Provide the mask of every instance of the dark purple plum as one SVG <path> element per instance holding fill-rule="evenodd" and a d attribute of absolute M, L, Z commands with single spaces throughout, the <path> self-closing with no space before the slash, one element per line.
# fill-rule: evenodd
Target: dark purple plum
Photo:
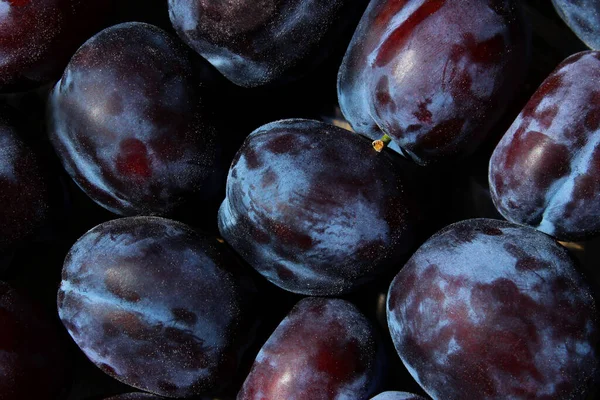
<path fill-rule="evenodd" d="M 30 147 L 22 140 L 20 136 L 25 128 L 16 116 L 14 111 L 7 108 L 0 108 L 0 115 L 0 254 L 31 235 L 46 219 L 49 213 L 49 201 L 48 180 L 38 157 Z"/>
<path fill-rule="evenodd" d="M 78 47 L 104 23 L 114 0 L 90 0 L 86 1 L 74 0 L 0 0 L 0 91 L 12 91 L 25 89 L 43 84 L 59 77 L 69 58 Z"/>
<path fill-rule="evenodd" d="M 204 57 L 232 82 L 240 86 L 253 87 L 273 83 L 281 83 L 298 78 L 313 69 L 343 37 L 346 31 L 355 27 L 367 3 L 365 0 L 225 0 L 169 0 L 170 19 L 182 40 Z"/>
<path fill-rule="evenodd" d="M 378 338 L 370 323 L 355 306 L 345 300 L 318 298 L 307 298 L 300 301 L 278 327 L 261 349 L 237 399 L 242 400 L 284 399 L 293 400 L 365 399 L 377 390 L 381 380 L 383 358 Z"/>
<path fill-rule="evenodd" d="M 40 307 L 30 301 L 4 282 L 0 283 L 0 400 L 56 400 L 60 394 L 65 392 L 68 375 L 66 365 L 65 350 L 56 327 L 44 313 Z"/>
<path fill-rule="evenodd" d="M 596 50 L 600 50 L 600 3 L 596 0 L 552 0 L 553 5 L 558 13 L 565 22 L 582 41 L 589 47 Z"/>
<path fill-rule="evenodd" d="M 561 400 L 587 398 L 599 368 L 598 345 L 598 313 L 590 288 L 576 270 L 568 252 L 550 237 L 533 229 L 498 220 L 477 219 L 460 222 L 447 227 L 430 238 L 413 256 L 392 282 L 388 295 L 388 324 L 397 352 L 412 375 L 433 399 L 545 399 Z"/>
<path fill-rule="evenodd" d="M 255 290 L 252 282 L 226 247 L 212 238 L 197 233 L 181 223 L 156 217 L 132 217 L 107 222 L 92 229 L 77 241 L 66 257 L 58 299 L 59 316 L 76 343 L 91 361 L 112 377 L 131 386 L 166 397 L 187 397 L 219 391 L 234 379 L 240 356 L 247 344 L 256 317 L 253 304 Z"/>
<path fill-rule="evenodd" d="M 416 236 L 419 214 L 404 171 L 395 164 L 389 154 L 381 154 L 373 150 L 368 140 L 345 130 L 316 121 L 295 119 L 275 122 L 259 128 L 249 136 L 236 156 L 228 175 L 226 197 L 219 211 L 219 228 L 222 236 L 247 262 L 274 284 L 289 291 L 311 295 L 335 295 L 351 291 L 406 260 L 416 244 Z"/>
<path fill-rule="evenodd" d="M 202 84 L 195 73 L 192 55 L 183 45 L 160 29 L 144 23 L 125 23 L 104 30 L 86 42 L 72 58 L 62 78 L 54 88 L 49 100 L 50 138 L 66 170 L 80 187 L 96 202 L 109 210 L 122 215 L 171 215 L 191 203 L 216 201 L 224 184 L 225 170 L 221 165 L 220 154 L 221 149 L 210 117 L 204 107 Z"/>
<path fill-rule="evenodd" d="M 600 78 L 600 52 L 590 52 L 577 53 L 566 59 L 544 82 L 530 100 L 497 146 L 490 160 L 489 179 L 492 198 L 499 212 L 509 221 L 528 225 L 562 240 L 582 240 L 600 234 L 600 110 L 600 89 L 596 83 Z"/>
<path fill-rule="evenodd" d="M 424 398 L 420 396 L 409 393 L 403 392 L 384 392 L 372 398 L 371 400 L 424 400 Z"/>
<path fill-rule="evenodd" d="M 457 159 L 474 151 L 498 121 L 524 79 L 528 48 L 528 34 L 516 0 L 433 0 L 429 1 L 409 0 L 373 0 L 363 17 L 347 52 L 339 73 L 338 96 L 342 111 L 354 130 L 377 140 L 385 134 L 392 139 L 391 148 L 421 165 L 425 165 Z"/>

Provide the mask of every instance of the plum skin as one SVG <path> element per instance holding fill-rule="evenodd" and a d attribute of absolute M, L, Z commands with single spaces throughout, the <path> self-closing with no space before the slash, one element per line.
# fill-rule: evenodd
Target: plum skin
<path fill-rule="evenodd" d="M 285 290 L 308 295 L 335 295 L 351 291 L 385 273 L 397 263 L 406 260 L 419 235 L 417 226 L 421 216 L 401 165 L 395 165 L 390 155 L 376 153 L 366 139 L 320 122 L 296 119 L 280 121 L 265 125 L 252 133 L 238 152 L 229 172 L 225 199 L 219 211 L 219 229 L 223 238 L 252 266 L 270 281 Z"/>
<path fill-rule="evenodd" d="M 68 375 L 66 351 L 56 328 L 50 319 L 37 304 L 32 302 L 9 285 L 0 281 L 0 349 L 0 400 L 53 400 L 64 394 Z"/>
<path fill-rule="evenodd" d="M 276 329 L 257 355 L 256 360 L 237 398 L 239 400 L 285 399 L 290 400 L 312 399 L 316 400 L 356 398 L 364 398 L 374 392 L 380 384 L 383 364 L 383 355 L 377 336 L 370 323 L 355 306 L 345 300 L 320 298 L 305 298 L 298 303 Z"/>
<path fill-rule="evenodd" d="M 427 165 L 453 161 L 472 153 L 485 138 L 499 119 L 524 80 L 529 53 L 528 30 L 516 1 L 468 0 L 402 1 L 376 0 L 371 2 L 359 25 L 339 71 L 338 96 L 342 112 L 355 131 L 378 140 L 384 133 L 392 138 L 391 148 L 420 165 Z"/>
<path fill-rule="evenodd" d="M 239 86 L 250 87 L 288 83 L 301 77 L 321 63 L 347 30 L 354 27 L 367 4 L 367 0 L 332 0 L 325 2 L 316 0 L 244 0 L 219 2 L 202 0 L 169 0 L 169 15 L 173 26 L 182 40 L 211 63 L 228 79 Z"/>
<path fill-rule="evenodd" d="M 558 13 L 565 22 L 582 41 L 589 47 L 595 50 L 600 50 L 600 4 L 594 1 L 568 0 L 552 0 L 554 7 Z"/>
<path fill-rule="evenodd" d="M 117 214 L 129 216 L 140 215 L 155 215 L 170 216 L 192 203 L 196 206 L 218 202 L 226 171 L 222 164 L 220 143 L 210 117 L 204 109 L 202 83 L 196 75 L 190 52 L 179 42 L 157 27 L 142 23 L 124 23 L 104 30 L 86 42 L 72 58 L 62 78 L 55 86 L 49 101 L 49 136 L 67 172 L 84 192 L 100 205 Z M 122 86 L 122 80 L 129 83 Z"/>
<path fill-rule="evenodd" d="M 91 361 L 112 377 L 131 386 L 166 397 L 186 397 L 217 392 L 223 389 L 235 375 L 240 357 L 251 337 L 242 337 L 252 331 L 256 315 L 253 304 L 256 290 L 252 279 L 247 276 L 233 255 L 213 238 L 196 233 L 184 224 L 157 217 L 130 217 L 107 222 L 92 229 L 77 241 L 66 256 L 58 299 L 59 316 L 76 343 Z"/>
<path fill-rule="evenodd" d="M 600 203 L 596 200 L 600 194 L 600 111 L 600 92 L 594 83 L 600 78 L 600 53 L 589 51 L 576 54 L 564 60 L 544 82 L 532 97 L 496 147 L 489 163 L 489 181 L 492 198 L 497 209 L 508 221 L 531 226 L 561 240 L 585 240 L 600 234 Z"/>
<path fill-rule="evenodd" d="M 588 393 L 598 370 L 598 317 L 596 305 L 590 289 L 575 269 L 569 254 L 550 237 L 529 228 L 502 221 L 480 219 L 459 222 L 444 229 L 428 240 L 413 256 L 392 282 L 387 301 L 388 323 L 397 352 L 413 376 L 433 399 L 485 398 L 490 399 L 567 399 L 583 397 Z"/>
<path fill-rule="evenodd" d="M 424 400 L 424 398 L 420 396 L 409 393 L 403 392 L 384 392 L 372 398 L 371 400 Z"/>
<path fill-rule="evenodd" d="M 0 253 L 13 247 L 34 233 L 46 220 L 50 212 L 49 186 L 48 177 L 44 172 L 43 166 L 38 156 L 20 137 L 23 132 L 23 123 L 15 115 L 15 111 L 7 108 L 0 108 L 0 188 L 0 249 Z"/>
<path fill-rule="evenodd" d="M 81 43 L 107 20 L 113 0 L 94 0 L 83 2 L 72 0 L 2 0 L 0 10 L 0 92 L 19 91 L 39 86 L 59 77 L 69 58 Z"/>

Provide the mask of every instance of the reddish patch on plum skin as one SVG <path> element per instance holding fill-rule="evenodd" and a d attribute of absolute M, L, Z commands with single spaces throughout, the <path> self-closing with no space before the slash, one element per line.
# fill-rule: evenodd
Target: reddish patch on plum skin
<path fill-rule="evenodd" d="M 261 400 L 265 398 L 308 399 L 318 400 L 335 398 L 343 393 L 357 398 L 363 398 L 371 394 L 377 388 L 380 362 L 377 342 L 369 323 L 350 303 L 335 299 L 308 298 L 299 302 L 279 326 L 263 347 L 249 374 L 238 397 L 239 400 Z M 359 388 L 355 386 L 360 380 L 365 380 Z M 355 389 L 350 393 L 346 390 L 353 385 Z"/>
<path fill-rule="evenodd" d="M 593 177 L 598 169 L 594 165 L 600 132 L 600 93 L 593 84 L 600 76 L 600 63 L 595 52 L 581 52 L 564 60 L 538 89 L 496 148 L 490 162 L 489 179 L 492 198 L 501 214 L 510 221 L 533 226 L 562 240 L 585 240 L 600 233 L 600 223 L 595 222 L 600 214 L 600 207 L 591 198 L 600 192 L 600 186 Z"/>
<path fill-rule="evenodd" d="M 425 2 L 399 27 L 393 31 L 379 49 L 377 57 L 374 64 L 379 67 L 384 67 L 393 60 L 397 53 L 398 49 L 403 46 L 417 26 L 423 23 L 426 19 L 430 17 L 442 8 L 445 4 L 447 0 L 430 0 Z"/>
<path fill-rule="evenodd" d="M 591 350 L 581 356 L 571 341 L 580 341 L 593 349 L 597 339 L 597 311 L 589 289 L 577 274 L 567 253 L 555 244 L 550 255 L 539 247 L 542 259 L 527 252 L 523 246 L 536 235 L 547 244 L 552 240 L 531 230 L 499 221 L 476 220 L 456 224 L 437 234 L 417 252 L 392 283 L 388 299 L 388 319 L 396 347 L 403 360 L 415 368 L 422 385 L 428 392 L 444 399 L 481 398 L 503 399 L 508 398 L 568 398 L 585 393 L 598 366 L 598 356 Z M 488 237 L 488 255 L 470 253 L 464 245 L 483 239 L 484 229 L 468 242 L 460 241 L 453 233 L 454 228 L 470 224 L 505 229 L 503 236 Z M 471 257 L 471 263 L 458 265 L 450 257 L 443 266 L 424 264 L 431 257 L 441 257 L 435 253 L 446 245 L 456 250 L 452 253 Z M 507 273 L 489 282 L 481 282 L 469 275 L 469 270 L 482 264 L 489 268 L 496 268 Z M 495 265 L 502 249 L 515 257 L 514 265 Z M 443 305 L 436 309 L 422 312 L 420 308 L 429 304 Z M 543 391 L 549 385 L 556 385 L 556 391 L 545 396 Z M 521 230 L 529 236 L 521 237 L 513 230 Z M 546 365 L 550 359 L 561 366 Z M 566 360 L 562 355 L 562 348 L 567 348 Z M 452 340 L 454 351 L 447 351 Z M 513 232 L 505 231 L 512 226 Z"/>
<path fill-rule="evenodd" d="M 151 176 L 152 172 L 146 146 L 143 142 L 137 139 L 130 138 L 122 141 L 120 145 L 120 153 L 117 159 L 116 167 L 121 174 L 136 178 L 147 178 Z"/>

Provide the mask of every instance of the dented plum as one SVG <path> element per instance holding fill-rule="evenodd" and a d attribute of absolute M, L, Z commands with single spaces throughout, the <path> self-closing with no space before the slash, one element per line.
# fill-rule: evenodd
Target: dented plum
<path fill-rule="evenodd" d="M 599 367 L 599 359 L 596 348 L 598 337 L 598 312 L 590 289 L 576 270 L 568 253 L 551 238 L 530 228 L 503 221 L 479 219 L 459 222 L 444 229 L 428 240 L 413 256 L 392 282 L 388 295 L 388 324 L 398 354 L 413 376 L 431 397 L 444 400 L 463 399 L 545 399 L 564 400 L 585 397 L 590 391 Z"/>
<path fill-rule="evenodd" d="M 372 398 L 371 400 L 424 400 L 424 398 L 420 396 L 409 393 L 403 392 L 384 392 Z"/>
<path fill-rule="evenodd" d="M 317 65 L 343 37 L 346 30 L 355 28 L 368 0 L 236 0 L 217 1 L 205 0 L 169 0 L 169 14 L 174 27 L 182 40 L 210 62 L 224 75 L 237 85 L 251 87 L 274 83 L 282 83 L 304 75 Z"/>
<path fill-rule="evenodd" d="M 71 249 L 65 261 L 62 280 L 58 296 L 59 316 L 76 343 L 91 361 L 109 375 L 131 386 L 166 397 L 186 397 L 219 391 L 234 378 L 241 353 L 245 348 L 256 317 L 253 306 L 254 286 L 227 248 L 215 239 L 198 234 L 182 223 L 155 217 L 132 217 L 106 222 L 86 233 Z"/>
<path fill-rule="evenodd" d="M 596 50 L 600 50 L 600 2 L 593 0 L 551 0 L 558 13 L 565 22 L 582 41 L 589 47 Z"/>
<path fill-rule="evenodd" d="M 246 400 L 280 399 L 295 400 L 363 399 L 375 392 L 381 382 L 382 366 L 383 360 L 379 341 L 369 321 L 349 302 L 337 299 L 307 298 L 300 301 L 282 322 L 261 349 L 237 399 Z"/>
<path fill-rule="evenodd" d="M 25 128 L 14 110 L 2 108 L 0 112 L 0 253 L 7 250 L 32 234 L 41 226 L 48 216 L 50 207 L 48 180 L 38 156 L 20 137 Z"/>
<path fill-rule="evenodd" d="M 251 265 L 271 282 L 289 291 L 312 295 L 334 295 L 348 292 L 390 270 L 394 265 L 407 259 L 415 244 L 419 213 L 412 197 L 414 193 L 409 189 L 405 173 L 388 154 L 379 154 L 373 150 L 368 140 L 339 128 L 315 121 L 305 120 L 284 120 L 265 125 L 252 133 L 239 151 L 231 167 L 227 182 L 226 198 L 219 211 L 219 229 L 225 240 Z"/>
<path fill-rule="evenodd" d="M 50 97 L 49 106 L 51 140 L 66 170 L 80 187 L 95 201 L 109 210 L 122 215 L 171 215 L 190 203 L 215 202 L 224 183 L 225 171 L 220 164 L 220 147 L 212 124 L 203 107 L 201 83 L 195 74 L 194 65 L 186 48 L 159 28 L 144 23 L 125 23 L 104 30 L 86 42 L 72 58 L 62 78 L 55 87 Z"/>
<path fill-rule="evenodd" d="M 422 165 L 455 159 L 470 153 L 482 142 L 491 129 L 498 121 L 524 78 L 527 62 L 528 34 L 516 0 L 433 0 L 429 1 L 409 0 L 373 0 L 358 27 L 340 70 L 338 85 L 338 96 L 342 111 L 354 130 L 377 140 L 385 133 L 392 139 L 391 148 Z"/>
<path fill-rule="evenodd" d="M 507 219 L 513 222 L 528 225 L 562 240 L 582 240 L 600 234 L 600 131 L 600 89 L 597 84 L 600 79 L 600 52 L 581 52 L 568 58 L 548 77 L 533 96 L 497 146 L 490 161 L 489 170 L 489 180 L 492 198 L 499 212 Z"/>
<path fill-rule="evenodd" d="M 44 313 L 40 307 L 30 301 L 6 283 L 0 281 L 0 400 L 55 400 L 61 394 L 65 392 L 67 380 L 67 371 L 65 353 L 65 349 L 54 324 Z"/>

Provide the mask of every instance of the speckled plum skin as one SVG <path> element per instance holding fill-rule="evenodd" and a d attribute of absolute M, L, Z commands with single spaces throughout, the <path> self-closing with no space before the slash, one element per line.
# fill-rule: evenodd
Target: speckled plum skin
<path fill-rule="evenodd" d="M 600 234 L 600 89 L 597 84 L 600 77 L 600 52 L 590 52 L 577 53 L 565 60 L 544 82 L 533 96 L 497 146 L 490 161 L 489 179 L 492 198 L 499 212 L 509 221 L 528 225 L 562 240 L 582 240 Z"/>
<path fill-rule="evenodd" d="M 91 35 L 104 23 L 113 0 L 0 0 L 0 91 L 15 91 L 37 86 L 59 77 L 69 58 L 81 43 Z"/>
<path fill-rule="evenodd" d="M 364 399 L 377 390 L 381 379 L 382 353 L 378 339 L 370 323 L 355 306 L 343 299 L 305 298 L 298 303 L 281 323 L 262 348 L 236 400 L 254 400 L 273 399 L 302 400 L 307 399 L 318 400 Z"/>
<path fill-rule="evenodd" d="M 558 13 L 565 22 L 582 41 L 589 47 L 596 50 L 600 50 L 600 3 L 594 0 L 552 0 L 553 5 Z"/>
<path fill-rule="evenodd" d="M 421 165 L 447 162 L 471 153 L 483 140 L 499 119 L 524 78 L 528 51 L 528 33 L 516 0 L 400 0 L 373 0 L 361 21 L 347 52 L 339 73 L 338 96 L 343 114 L 357 132 L 378 140 L 384 133 L 394 139 L 390 147 Z"/>
<path fill-rule="evenodd" d="M 311 295 L 335 295 L 351 291 L 390 269 L 401 260 L 406 260 L 416 241 L 415 232 L 419 213 L 410 196 L 415 194 L 405 187 L 406 178 L 388 154 L 380 154 L 373 150 L 369 140 L 336 127 L 310 120 L 284 120 L 265 125 L 252 133 L 237 154 L 228 175 L 226 197 L 219 211 L 219 229 L 223 237 L 245 260 L 270 281 L 288 291 Z"/>
<path fill-rule="evenodd" d="M 122 215 L 171 215 L 188 203 L 215 201 L 224 182 L 225 170 L 220 164 L 220 147 L 214 127 L 203 107 L 201 84 L 194 72 L 194 65 L 185 46 L 157 27 L 141 23 L 124 23 L 104 30 L 86 42 L 72 58 L 62 78 L 55 87 L 49 99 L 50 138 L 66 170 L 80 187 L 95 201 L 112 212 Z"/>
<path fill-rule="evenodd" d="M 423 397 L 409 393 L 403 392 L 384 392 L 372 398 L 371 400 L 425 400 Z"/>
<path fill-rule="evenodd" d="M 215 392 L 230 383 L 236 372 L 239 357 L 250 339 L 249 333 L 256 317 L 253 304 L 254 284 L 240 268 L 231 253 L 215 239 L 197 234 L 184 224 L 157 217 L 130 217 L 107 222 L 96 227 L 81 237 L 71 249 L 65 261 L 58 299 L 59 316 L 72 337 L 87 357 L 109 375 L 131 386 L 166 397 L 187 397 Z"/>
<path fill-rule="evenodd" d="M 48 177 L 43 173 L 43 167 L 34 151 L 26 145 L 20 137 L 23 132 L 23 127 L 20 121 L 14 115 L 14 110 L 1 108 L 0 113 L 0 253 L 12 247 L 33 233 L 46 219 L 49 213 Z"/>
<path fill-rule="evenodd" d="M 56 400 L 65 389 L 67 382 L 67 375 L 65 355 L 65 349 L 58 335 L 58 331 L 41 309 L 4 282 L 0 283 L 0 400 Z"/>
<path fill-rule="evenodd" d="M 459 222 L 444 229 L 428 240 L 413 256 L 390 285 L 387 304 L 389 328 L 398 354 L 413 376 L 433 399 L 536 399 L 553 400 L 585 398 L 598 370 L 599 360 L 596 350 L 598 335 L 598 313 L 590 289 L 575 269 L 569 254 L 550 237 L 532 229 L 504 221 L 479 219 Z"/>
<path fill-rule="evenodd" d="M 235 84 L 246 87 L 253 87 L 275 83 L 284 83 L 302 76 L 319 63 L 348 28 L 354 29 L 368 1 L 363 0 L 169 0 L 169 14 L 174 27 L 182 40 L 213 64 L 220 72 Z"/>

